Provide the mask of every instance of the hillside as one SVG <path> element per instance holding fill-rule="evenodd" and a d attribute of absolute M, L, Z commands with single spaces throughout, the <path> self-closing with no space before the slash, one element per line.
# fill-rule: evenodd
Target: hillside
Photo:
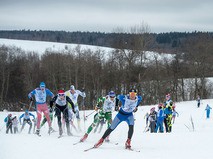
<path fill-rule="evenodd" d="M 200 37 L 213 37 L 213 32 L 181 32 L 159 33 L 160 34 L 152 33 L 118 33 L 113 33 L 91 32 L 82 32 L 76 31 L 78 32 L 55 31 L 41 31 L 43 30 L 38 31 L 34 30 L 35 31 L 29 30 L 7 30 L 9 31 L 0 30 L 0 38 L 15 39 L 25 40 L 46 41 L 51 42 L 68 43 L 81 44 L 98 46 L 116 48 L 121 48 L 132 49 L 136 47 L 138 41 L 144 41 L 145 45 L 145 48 L 143 47 L 146 51 L 150 51 L 165 52 L 174 53 L 182 48 L 186 41 L 193 40 L 191 39 L 199 40 Z"/>

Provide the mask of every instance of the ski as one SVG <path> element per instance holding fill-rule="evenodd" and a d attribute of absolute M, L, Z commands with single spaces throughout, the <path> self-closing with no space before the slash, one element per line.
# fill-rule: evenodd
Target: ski
<path fill-rule="evenodd" d="M 126 148 L 126 150 L 137 152 L 140 152 L 140 150 L 136 150 L 131 148 Z"/>
<path fill-rule="evenodd" d="M 86 152 L 90 150 L 97 148 L 93 146 L 94 147 L 91 147 L 87 149 L 84 150 L 84 152 Z"/>
<path fill-rule="evenodd" d="M 62 138 L 63 136 L 64 135 L 59 135 L 58 138 Z"/>
<path fill-rule="evenodd" d="M 81 141 L 77 141 L 79 142 L 73 143 L 73 145 L 76 145 L 83 142 Z"/>

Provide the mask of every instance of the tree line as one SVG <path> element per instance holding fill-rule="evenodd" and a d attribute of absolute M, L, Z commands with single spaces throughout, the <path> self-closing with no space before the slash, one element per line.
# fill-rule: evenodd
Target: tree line
<path fill-rule="evenodd" d="M 213 32 L 196 32 L 198 31 L 190 32 L 181 32 L 159 33 L 160 34 L 154 33 L 150 33 L 150 31 L 136 32 L 128 31 L 130 32 L 124 31 L 122 29 L 118 29 L 111 33 L 97 32 L 82 32 L 78 31 L 74 32 L 58 31 L 28 30 L 10 30 L 6 31 L 4 30 L 0 30 L 0 38 L 28 40 L 47 41 L 54 42 L 69 43 L 82 44 L 99 46 L 117 48 L 121 49 L 125 47 L 127 49 L 131 49 L 133 46 L 134 40 L 138 36 L 146 36 L 150 40 L 149 47 L 149 51 L 164 51 L 172 53 L 177 49 L 180 49 L 182 45 L 189 39 L 194 38 L 198 39 L 201 35 L 206 37 L 213 36 Z M 116 44 L 120 43 L 119 44 L 123 43 L 122 46 Z"/>

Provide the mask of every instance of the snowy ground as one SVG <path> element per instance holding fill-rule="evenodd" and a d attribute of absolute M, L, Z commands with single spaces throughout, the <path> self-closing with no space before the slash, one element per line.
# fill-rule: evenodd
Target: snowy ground
<path fill-rule="evenodd" d="M 212 113 L 210 119 L 205 119 L 205 108 L 207 103 L 213 106 L 213 100 L 203 100 L 200 108 L 197 109 L 195 101 L 176 103 L 176 106 L 179 116 L 173 126 L 173 132 L 169 134 L 167 133 L 159 134 L 161 133 L 152 134 L 143 132 L 145 127 L 145 122 L 144 115 L 150 110 L 151 106 L 142 106 L 135 115 L 136 121 L 134 134 L 132 140 L 132 148 L 141 151 L 139 152 L 125 151 L 124 146 L 127 136 L 128 129 L 126 123 L 121 123 L 110 136 L 111 143 L 105 143 L 99 148 L 84 153 L 84 150 L 94 145 L 102 135 L 103 131 L 100 134 L 91 132 L 87 140 L 83 143 L 76 145 L 72 145 L 81 138 L 76 136 L 69 137 L 65 134 L 63 138 L 58 139 L 58 131 L 49 136 L 47 133 L 47 126 L 43 127 L 41 131 L 41 138 L 33 134 L 27 134 L 28 125 L 26 126 L 24 131 L 20 134 L 5 134 L 5 129 L 3 121 L 8 112 L 0 112 L 0 128 L 2 128 L 0 132 L 0 159 L 38 159 L 38 157 L 49 159 L 67 158 L 86 159 L 114 159 L 112 158 L 128 159 L 190 159 L 188 158 L 199 159 L 203 158 L 208 159 L 213 159 L 212 149 L 213 137 L 212 138 L 213 130 L 213 118 Z M 85 123 L 85 128 L 87 128 L 92 121 L 92 114 Z M 193 133 L 190 121 L 191 115 L 194 122 L 195 130 Z M 58 130 L 56 118 L 54 119 L 53 124 L 54 129 Z M 13 115 L 20 115 L 22 112 L 12 112 Z M 72 130 L 73 133 L 79 136 L 83 136 L 83 133 L 79 134 Z M 83 119 L 81 125 L 83 130 L 85 129 Z M 92 111 L 86 111 L 87 115 Z M 186 125 L 189 127 L 191 131 L 185 126 Z M 82 111 L 80 115 L 84 115 Z M 118 142 L 118 146 L 114 144 Z"/>

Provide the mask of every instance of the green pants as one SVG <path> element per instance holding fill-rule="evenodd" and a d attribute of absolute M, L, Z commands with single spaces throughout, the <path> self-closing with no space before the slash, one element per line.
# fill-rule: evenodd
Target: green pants
<path fill-rule="evenodd" d="M 89 134 L 98 123 L 103 119 L 105 119 L 107 123 L 107 128 L 109 128 L 111 124 L 112 120 L 112 112 L 104 112 L 106 113 L 102 112 L 98 112 L 100 113 L 96 113 L 94 116 L 94 119 L 92 124 L 91 124 L 87 130 L 87 134 Z"/>

